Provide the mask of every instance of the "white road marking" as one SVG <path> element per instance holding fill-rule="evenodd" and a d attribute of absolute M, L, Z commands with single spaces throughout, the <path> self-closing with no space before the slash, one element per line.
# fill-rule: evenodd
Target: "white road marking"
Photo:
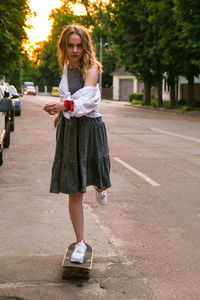
<path fill-rule="evenodd" d="M 187 140 L 195 142 L 200 143 L 200 139 L 184 135 L 183 135 L 176 133 L 171 132 L 159 129 L 154 127 L 150 127 L 151 130 L 159 132 L 165 134 L 170 135 L 176 137 L 182 138 Z"/>
<path fill-rule="evenodd" d="M 160 184 L 159 184 L 147 176 L 131 166 L 125 162 L 116 157 L 112 158 L 127 168 L 131 171 L 139 176 L 153 186 L 160 186 Z"/>

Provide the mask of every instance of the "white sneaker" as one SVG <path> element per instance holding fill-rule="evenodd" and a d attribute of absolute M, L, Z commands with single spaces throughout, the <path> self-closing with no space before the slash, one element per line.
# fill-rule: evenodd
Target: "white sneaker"
<path fill-rule="evenodd" d="M 84 242 L 85 241 L 82 241 L 78 243 L 75 246 L 75 248 L 71 256 L 71 262 L 74 262 L 82 264 L 84 261 L 85 255 L 86 249 L 87 251 L 87 247 Z"/>
<path fill-rule="evenodd" d="M 100 192 L 99 193 L 96 189 L 96 198 L 97 202 L 101 205 L 106 205 L 108 201 L 107 192 L 105 190 Z"/>

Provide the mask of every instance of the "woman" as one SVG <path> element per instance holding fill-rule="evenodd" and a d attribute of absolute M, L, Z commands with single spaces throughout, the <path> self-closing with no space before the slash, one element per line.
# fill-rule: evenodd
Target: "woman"
<path fill-rule="evenodd" d="M 100 101 L 100 92 L 98 84 L 98 79 L 99 73 L 102 72 L 102 65 L 97 61 L 93 48 L 90 36 L 85 28 L 79 25 L 70 25 L 65 28 L 61 35 L 59 43 L 59 62 L 63 70 L 63 75 L 59 87 L 59 92 L 61 99 L 61 103 L 52 102 L 45 105 L 43 109 L 51 115 L 57 114 L 53 124 L 57 127 L 56 144 L 56 151 L 53 165 L 50 192 L 55 193 L 62 193 L 69 194 L 69 212 L 73 227 L 75 232 L 77 243 L 71 257 L 72 262 L 83 263 L 85 254 L 87 248 L 84 241 L 83 203 L 83 195 L 86 191 L 86 187 L 90 185 L 94 185 L 96 192 L 96 198 L 99 203 L 103 205 L 107 204 L 107 196 L 106 189 L 111 186 L 109 174 L 110 172 L 110 164 L 106 130 L 105 125 L 98 110 L 98 106 Z"/>

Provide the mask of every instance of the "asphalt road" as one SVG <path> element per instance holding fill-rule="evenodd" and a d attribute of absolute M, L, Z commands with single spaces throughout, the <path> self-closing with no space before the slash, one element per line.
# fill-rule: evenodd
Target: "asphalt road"
<path fill-rule="evenodd" d="M 0 237 L 0 297 L 14 295 L 28 300 L 37 299 L 155 299 L 200 300 L 200 255 L 200 241 L 199 237 L 200 221 L 200 118 L 166 112 L 153 111 L 130 107 L 127 103 L 102 101 L 100 111 L 107 126 L 110 147 L 112 188 L 108 191 L 109 203 L 106 208 L 102 208 L 95 202 L 93 189 L 89 188 L 84 200 L 86 240 L 93 246 L 95 253 L 93 276 L 89 283 L 63 283 L 60 279 L 60 262 L 67 245 L 74 240 L 67 211 L 66 195 L 53 195 L 48 193 L 51 167 L 55 148 L 55 131 L 53 127 L 53 118 L 44 113 L 41 108 L 44 103 L 51 101 L 52 97 L 32 96 L 25 96 L 22 102 L 22 116 L 16 119 L 16 130 L 11 136 L 11 147 L 4 152 L 4 164 L 0 169 L 0 224 L 1 228 Z M 73 291 L 72 297 L 68 293 Z"/>

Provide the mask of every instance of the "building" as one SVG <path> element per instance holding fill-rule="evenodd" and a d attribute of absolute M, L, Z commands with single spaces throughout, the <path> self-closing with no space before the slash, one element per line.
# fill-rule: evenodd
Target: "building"
<path fill-rule="evenodd" d="M 126 71 L 124 67 L 120 67 L 113 72 L 113 99 L 116 100 L 125 101 L 129 101 L 129 95 L 133 93 L 143 93 L 144 91 L 144 86 L 143 82 L 138 81 L 138 79 L 133 76 L 133 75 Z"/>
<path fill-rule="evenodd" d="M 183 100 L 186 104 L 188 101 L 188 81 L 185 77 L 181 76 L 178 76 L 177 78 L 176 87 L 176 91 L 177 99 L 178 101 Z M 194 77 L 194 89 L 195 99 L 199 104 L 200 102 L 200 78 Z M 165 77 L 163 80 L 163 101 L 170 101 L 170 90 Z"/>

